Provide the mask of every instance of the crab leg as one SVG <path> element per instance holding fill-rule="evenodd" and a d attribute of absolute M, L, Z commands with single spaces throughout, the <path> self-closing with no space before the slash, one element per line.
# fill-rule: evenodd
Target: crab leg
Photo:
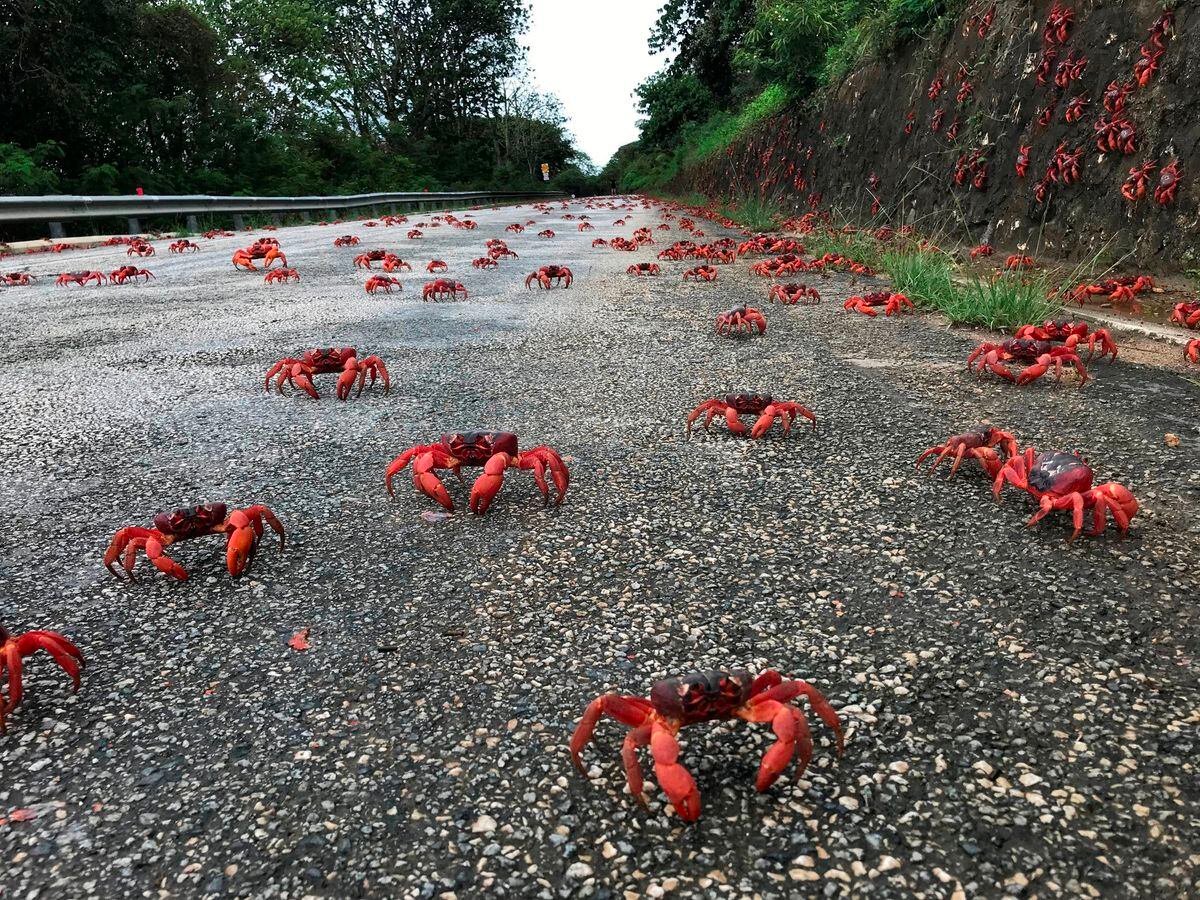
<path fill-rule="evenodd" d="M 115 576 L 120 578 L 120 574 L 114 565 L 120 557 L 122 552 L 134 541 L 139 538 L 144 539 L 156 533 L 151 529 L 131 526 L 120 529 L 116 532 L 103 557 L 105 567 Z M 127 559 L 125 566 L 127 571 L 132 569 L 132 559 Z"/>
<path fill-rule="evenodd" d="M 581 753 L 584 748 L 591 740 L 597 725 L 603 715 L 607 715 L 632 728 L 641 728 L 647 725 L 653 714 L 653 708 L 648 700 L 631 695 L 605 694 L 592 701 L 585 710 L 573 734 L 569 745 L 572 760 L 577 769 L 587 777 L 587 772 L 582 762 Z"/>
<path fill-rule="evenodd" d="M 818 690 L 803 680 L 796 679 L 784 681 L 778 685 L 758 695 L 751 697 L 746 704 L 748 708 L 773 701 L 787 703 L 800 696 L 805 696 L 813 710 L 836 735 L 839 757 L 844 749 L 844 737 L 840 721 L 836 711 Z"/>
<path fill-rule="evenodd" d="M 696 820 L 700 814 L 700 796 L 692 775 L 678 760 L 680 749 L 671 727 L 661 721 L 654 721 L 651 726 L 650 744 L 658 783 L 682 819 L 689 822 Z"/>
<path fill-rule="evenodd" d="M 773 700 L 750 706 L 737 715 L 748 722 L 770 722 L 777 739 L 763 755 L 756 781 L 756 789 L 760 792 L 767 790 L 785 770 L 795 755 L 798 742 L 800 749 L 800 761 L 799 772 L 803 773 L 811 759 L 813 747 L 810 732 L 799 709 Z"/>
<path fill-rule="evenodd" d="M 627 734 L 622 746 L 622 758 L 625 769 L 628 788 L 630 792 L 642 806 L 646 806 L 646 801 L 644 793 L 644 780 L 637 753 L 638 749 L 650 743 L 652 728 L 649 723 L 632 730 Z"/>
<path fill-rule="evenodd" d="M 545 470 L 549 470 L 558 493 L 555 506 L 561 503 L 569 486 L 569 471 L 557 453 L 550 447 L 541 445 L 518 455 L 512 462 L 521 470 L 532 468 L 535 479 L 546 503 L 550 503 L 549 490 L 544 476 Z"/>

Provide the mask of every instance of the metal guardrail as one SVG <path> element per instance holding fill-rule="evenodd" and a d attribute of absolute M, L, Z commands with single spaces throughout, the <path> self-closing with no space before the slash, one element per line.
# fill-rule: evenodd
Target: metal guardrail
<path fill-rule="evenodd" d="M 471 205 L 526 200 L 559 200 L 567 195 L 559 192 L 408 192 L 327 196 L 277 197 L 210 196 L 206 195 L 174 196 L 124 195 L 95 197 L 67 195 L 0 197 L 0 222 L 41 221 L 50 223 L 52 232 L 61 230 L 61 222 L 89 218 L 129 218 L 130 231 L 137 231 L 137 217 L 184 215 L 194 218 L 201 215 L 230 214 L 238 217 L 246 213 L 269 213 L 323 211 L 335 217 L 338 210 L 368 207 L 386 207 L 426 209 L 451 204 Z"/>

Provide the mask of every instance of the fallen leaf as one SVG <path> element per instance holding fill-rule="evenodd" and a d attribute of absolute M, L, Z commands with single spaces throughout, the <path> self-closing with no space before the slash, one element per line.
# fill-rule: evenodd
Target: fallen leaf
<path fill-rule="evenodd" d="M 1177 434 L 1173 433 L 1166 433 L 1164 437 L 1164 442 L 1166 446 L 1174 448 L 1180 446 L 1181 440 Z"/>
<path fill-rule="evenodd" d="M 306 626 L 291 637 L 287 644 L 295 651 L 307 651 L 310 647 L 308 637 L 310 629 Z"/>

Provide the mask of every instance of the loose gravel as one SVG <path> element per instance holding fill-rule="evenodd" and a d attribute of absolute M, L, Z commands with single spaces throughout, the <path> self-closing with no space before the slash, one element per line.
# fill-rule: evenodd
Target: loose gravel
<path fill-rule="evenodd" d="M 203 241 L 199 254 L 145 260 L 157 280 L 130 287 L 0 289 L 4 354 L 0 620 L 12 629 L 57 628 L 81 644 L 89 663 L 77 697 L 46 656 L 29 663 L 26 699 L 0 743 L 0 896 L 482 897 L 1187 896 L 1200 868 L 1197 622 L 1200 474 L 1195 374 L 1131 361 L 1101 364 L 1084 390 L 1045 383 L 1022 389 L 965 375 L 962 363 L 977 336 L 920 316 L 874 320 L 842 311 L 850 279 L 822 280 L 820 307 L 774 307 L 740 261 L 711 284 L 681 283 L 684 264 L 665 263 L 662 278 L 629 278 L 625 266 L 654 256 L 590 248 L 591 241 L 662 221 L 640 207 L 617 229 L 617 210 L 588 211 L 597 230 L 528 208 L 478 211 L 476 232 L 434 227 L 413 242 L 398 228 L 300 226 L 275 232 L 303 282 L 279 287 L 231 269 L 229 255 L 249 237 Z M 772 667 L 811 681 L 837 706 L 848 731 L 844 758 L 814 716 L 814 764 L 758 795 L 752 784 L 770 730 L 737 722 L 684 730 L 684 757 L 704 795 L 701 821 L 683 827 L 652 783 L 646 811 L 624 792 L 619 726 L 606 721 L 585 754 L 591 781 L 572 770 L 565 743 L 586 702 L 608 689 L 642 694 L 663 675 L 729 666 Z M 1100 479 L 1124 482 L 1144 504 L 1130 533 L 1068 542 L 1062 515 L 1026 530 L 1031 504 L 1014 490 L 999 507 L 973 469 L 949 483 L 913 472 L 919 452 L 986 417 L 1037 447 L 1084 450 Z M 549 442 L 569 460 L 573 483 L 563 506 L 544 510 L 528 473 L 513 473 L 485 518 L 467 515 L 464 491 L 448 480 L 460 510 L 446 518 L 402 476 L 395 500 L 383 491 L 383 468 L 404 447 L 475 427 L 515 429 L 526 446 Z M 272 506 L 289 530 L 286 550 L 266 539 L 247 577 L 230 580 L 217 537 L 172 549 L 193 578 L 180 585 L 142 563 L 135 585 L 112 580 L 99 561 L 113 530 L 204 499 Z M 385 359 L 394 385 L 339 404 L 329 375 L 317 380 L 322 399 L 263 393 L 262 373 L 282 355 L 342 344 Z M 715 429 L 684 440 L 684 417 L 699 401 L 736 389 L 767 391 L 814 408 L 821 427 L 751 443 Z M 401 294 L 367 296 L 350 259 L 372 247 L 392 248 L 415 266 Z M 768 334 L 736 341 L 712 333 L 715 314 L 745 301 L 766 310 Z M 440 257 L 472 293 L 466 303 L 420 303 L 425 262 Z M 35 274 L 123 265 L 122 247 L 28 258 Z M 544 263 L 569 264 L 577 279 L 571 290 L 525 291 L 524 275 Z M 521 256 L 487 272 L 468 268 L 489 236 L 503 236 Z M 306 627 L 311 650 L 293 651 L 287 640 Z M 332 248 L 341 233 L 359 234 L 359 248 Z M 506 223 L 536 220 L 524 235 L 503 234 Z"/>

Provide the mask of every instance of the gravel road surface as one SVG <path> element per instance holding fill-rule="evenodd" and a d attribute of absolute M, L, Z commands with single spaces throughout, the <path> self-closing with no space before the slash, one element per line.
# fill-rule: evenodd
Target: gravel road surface
<path fill-rule="evenodd" d="M 1200 643 L 1197 636 L 1200 465 L 1196 372 L 1126 360 L 1098 365 L 1084 390 L 1048 382 L 1022 389 L 964 374 L 965 355 L 980 337 L 925 316 L 874 320 L 842 311 L 850 279 L 823 280 L 820 307 L 764 307 L 769 333 L 736 341 L 712 333 L 715 313 L 767 293 L 741 260 L 711 284 L 681 283 L 682 264 L 665 262 L 663 278 L 631 278 L 624 268 L 654 255 L 591 248 L 591 241 L 663 221 L 659 212 L 568 209 L 478 210 L 478 231 L 432 228 L 411 242 L 400 228 L 298 226 L 274 232 L 304 281 L 280 287 L 232 269 L 229 255 L 249 237 L 202 240 L 200 253 L 143 260 L 158 278 L 144 286 L 0 288 L 3 340 L 0 621 L 15 631 L 57 628 L 79 643 L 89 661 L 78 696 L 45 654 L 28 662 L 25 699 L 0 742 L 0 897 L 474 897 L 1187 896 L 1200 876 Z M 776 669 L 812 681 L 838 709 L 848 733 L 842 759 L 816 717 L 813 765 L 758 795 L 753 778 L 771 731 L 741 722 L 685 729 L 683 758 L 704 794 L 701 821 L 684 827 L 652 783 L 647 811 L 624 791 L 619 725 L 605 721 L 585 754 L 593 779 L 575 773 L 564 746 L 586 702 L 607 689 L 643 694 L 662 676 L 731 666 Z M 1068 541 L 1064 515 L 1026 530 L 1032 504 L 1014 489 L 998 507 L 975 469 L 950 482 L 914 473 L 918 453 L 987 417 L 1039 448 L 1082 449 L 1101 480 L 1125 483 L 1143 503 L 1130 534 Z M 465 492 L 449 479 L 459 510 L 446 518 L 401 475 L 395 499 L 385 494 L 382 471 L 399 451 L 448 431 L 500 428 L 560 449 L 572 472 L 563 506 L 544 510 L 530 474 L 514 472 L 485 518 L 465 512 Z M 230 580 L 216 536 L 171 550 L 193 577 L 179 584 L 140 562 L 138 583 L 117 582 L 99 561 L 115 529 L 205 499 L 271 506 L 288 529 L 287 548 L 266 539 L 246 578 Z M 338 403 L 330 375 L 317 380 L 323 398 L 263 393 L 262 374 L 279 357 L 334 344 L 383 357 L 394 387 Z M 821 427 L 751 443 L 717 428 L 685 441 L 684 416 L 697 402 L 733 389 L 761 390 L 811 406 Z M 389 247 L 415 265 L 401 294 L 366 296 L 354 254 Z M 37 275 L 125 264 L 123 247 L 27 258 Z M 472 291 L 466 303 L 420 303 L 425 263 L 437 257 Z M 525 291 L 524 275 L 546 262 L 571 266 L 571 290 Z M 504 236 L 521 257 L 484 273 L 468 266 L 489 237 Z M 581 234 L 564 213 L 589 213 L 597 230 Z M 307 627 L 311 649 L 297 653 L 287 641 Z M 340 233 L 360 235 L 359 248 L 333 248 Z M 505 224 L 533 219 L 525 235 L 504 235 Z M 660 246 L 686 234 L 656 230 Z"/>

